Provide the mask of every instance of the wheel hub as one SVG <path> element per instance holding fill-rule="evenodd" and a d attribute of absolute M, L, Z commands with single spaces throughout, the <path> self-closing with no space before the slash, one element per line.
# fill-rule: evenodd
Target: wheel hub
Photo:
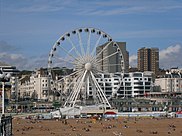
<path fill-rule="evenodd" d="M 85 64 L 85 69 L 89 71 L 92 69 L 92 64 L 89 62 Z"/>

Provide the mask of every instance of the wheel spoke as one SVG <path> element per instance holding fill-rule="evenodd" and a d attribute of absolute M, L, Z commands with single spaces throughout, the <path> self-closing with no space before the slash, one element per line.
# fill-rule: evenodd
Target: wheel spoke
<path fill-rule="evenodd" d="M 96 59 L 102 54 L 100 53 L 104 53 L 102 52 L 107 49 L 107 48 L 112 42 L 113 41 L 109 42 L 105 45 L 107 46 L 103 46 L 105 47 L 96 55 Z"/>
<path fill-rule="evenodd" d="M 92 75 L 94 74 L 91 74 L 92 78 L 93 81 L 97 91 L 96 90 L 96 94 L 98 92 L 99 93 L 98 97 L 101 103 L 103 103 L 104 102 L 105 104 L 104 98 L 102 96 L 100 91 L 101 89 L 99 85 L 98 85 L 96 80 L 94 76 Z"/>
<path fill-rule="evenodd" d="M 102 35 L 103 34 L 101 34 L 96 42 L 96 43 L 91 53 L 92 56 L 94 56 L 94 52 L 96 52 L 96 49 L 101 39 Z"/>
<path fill-rule="evenodd" d="M 105 65 L 100 65 L 100 64 L 97 64 L 96 67 L 98 67 L 98 69 L 96 70 L 96 73 L 102 73 L 106 71 L 103 71 L 102 69 L 104 69 L 104 67 L 114 67 L 115 66 L 115 67 L 120 67 L 122 69 L 121 64 L 105 64 Z M 100 69 L 99 71 L 98 69 Z M 101 70 L 102 70 L 102 71 Z"/>
<path fill-rule="evenodd" d="M 93 97 L 97 97 L 99 99 L 99 103 L 100 102 L 104 101 L 102 100 L 100 95 L 96 95 L 97 93 L 97 91 L 96 91 L 98 88 L 96 85 L 92 87 L 93 88 L 94 87 L 95 91 L 94 89 L 93 94 L 94 92 Z M 93 79 L 92 80 L 92 85 L 96 84 L 95 83 Z"/>
<path fill-rule="evenodd" d="M 111 57 L 117 54 L 118 54 L 118 52 L 114 52 L 116 53 L 111 54 L 108 56 L 107 56 L 104 58 L 97 61 L 98 63 L 105 60 L 106 59 Z"/>
<path fill-rule="evenodd" d="M 53 56 L 53 58 L 66 62 L 72 64 L 76 64 L 72 61 L 66 60 L 60 57 Z"/>
<path fill-rule="evenodd" d="M 80 47 L 82 55 L 83 57 L 85 55 L 85 51 L 84 50 L 82 41 L 81 37 L 80 32 L 76 33 L 78 34 L 79 42 Z"/>
<path fill-rule="evenodd" d="M 77 55 L 77 56 L 81 57 L 81 54 L 80 54 L 72 40 L 71 41 L 70 37 L 67 37 L 68 40 L 74 49 L 74 50 Z"/>
<path fill-rule="evenodd" d="M 66 49 L 59 45 L 58 47 L 60 47 L 64 52 L 75 60 L 79 60 L 75 57 L 70 53 L 68 53 L 70 52 L 66 50 Z"/>
<path fill-rule="evenodd" d="M 64 105 L 65 107 L 67 104 L 69 100 L 70 106 L 73 106 L 71 104 L 73 103 L 73 99 L 74 99 L 76 94 L 78 90 L 79 82 L 76 81 L 82 78 L 81 77 L 85 74 L 82 72 L 83 73 L 76 77 L 75 78 L 73 82 L 74 86 L 72 91 L 67 99 L 67 100 Z M 80 77 L 80 75 L 81 75 L 81 76 Z M 76 84 L 75 85 L 75 83 L 76 83 Z"/>
<path fill-rule="evenodd" d="M 71 76 L 79 74 L 80 72 L 84 72 L 82 70 L 78 70 L 74 72 L 69 75 L 68 75 L 63 78 L 68 78 L 70 76 L 71 78 Z"/>
<path fill-rule="evenodd" d="M 85 78 L 87 71 L 87 69 L 84 73 L 83 77 L 82 78 L 78 87 L 78 90 L 75 97 L 73 98 L 75 98 L 73 102 L 73 108 L 74 106 L 76 101 L 79 93 L 80 93 L 81 89 L 82 85 L 83 87 L 83 82 Z"/>
<path fill-rule="evenodd" d="M 90 72 L 93 80 L 95 83 L 95 84 L 98 88 L 97 92 L 98 91 L 100 95 L 100 96 L 102 99 L 104 104 L 109 106 L 110 108 L 111 106 L 108 101 L 105 95 L 100 87 L 100 86 L 96 80 L 92 72 Z"/>
<path fill-rule="evenodd" d="M 87 51 L 86 54 L 88 55 L 90 51 L 90 42 L 91 36 L 91 32 L 89 30 L 88 35 L 87 47 Z"/>

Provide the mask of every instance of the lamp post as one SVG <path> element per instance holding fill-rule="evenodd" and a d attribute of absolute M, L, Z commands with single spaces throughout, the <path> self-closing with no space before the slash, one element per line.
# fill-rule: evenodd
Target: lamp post
<path fill-rule="evenodd" d="M 5 100 L 5 83 L 9 81 L 11 75 L 9 74 L 11 73 L 5 74 L 2 69 L 1 67 L 0 74 L 0 80 L 2 84 L 2 115 L 4 115 L 5 111 L 4 98 Z"/>
<path fill-rule="evenodd" d="M 2 82 L 2 115 L 4 115 L 5 108 L 4 105 L 4 95 L 5 97 L 4 93 L 5 95 L 4 89 L 5 91 L 5 82 Z"/>

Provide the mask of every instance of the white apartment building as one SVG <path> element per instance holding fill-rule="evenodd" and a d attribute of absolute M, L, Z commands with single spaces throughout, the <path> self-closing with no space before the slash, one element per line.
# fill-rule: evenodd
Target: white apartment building
<path fill-rule="evenodd" d="M 152 73 L 150 72 L 146 73 L 148 72 L 141 73 L 143 72 L 135 72 L 133 73 L 127 73 L 123 74 L 119 73 L 112 74 L 114 73 L 104 73 L 96 75 L 96 79 L 101 88 L 105 93 L 106 97 L 109 99 L 115 97 L 138 97 L 143 97 L 149 94 L 153 91 L 153 86 Z M 70 83 L 69 81 L 73 82 L 73 79 L 67 78 L 64 83 L 64 93 L 69 94 L 70 91 L 72 91 L 73 87 Z M 94 89 L 95 89 L 94 87 L 90 85 L 89 88 L 88 96 L 91 98 L 95 97 Z M 62 86 L 60 85 L 59 85 L 60 87 Z"/>
<path fill-rule="evenodd" d="M 155 81 L 155 86 L 159 86 L 161 92 L 164 93 L 182 93 L 182 74 L 180 73 L 170 73 L 166 74 L 163 78 L 157 78 Z"/>
<path fill-rule="evenodd" d="M 15 99 L 13 100 L 17 99 L 18 93 L 18 82 L 19 80 L 17 76 L 13 76 L 13 78 L 12 76 L 10 80 L 11 84 L 11 98 L 12 100 Z"/>
<path fill-rule="evenodd" d="M 39 71 L 35 71 L 37 72 L 32 74 L 33 75 L 27 76 L 28 75 L 21 77 L 23 78 L 19 79 L 18 86 L 18 93 L 20 98 L 27 99 L 32 99 L 43 100 L 47 101 L 48 100 L 52 101 L 53 99 L 52 95 L 50 94 L 51 92 L 50 93 L 49 77 L 47 75 L 43 74 Z"/>
<path fill-rule="evenodd" d="M 117 92 L 117 96 L 120 97 L 124 97 L 122 98 L 126 97 L 130 98 L 131 97 L 142 97 L 146 96 L 152 92 L 153 90 L 153 86 L 152 73 L 144 72 L 145 73 L 139 72 L 136 72 L 132 73 L 126 73 L 122 75 L 121 76 L 122 80 L 121 85 L 118 91 Z"/>
<path fill-rule="evenodd" d="M 0 63 L 0 68 L 4 74 L 8 74 L 12 75 L 10 77 L 10 82 L 6 82 L 6 88 L 8 84 L 9 87 L 7 88 L 11 88 L 7 90 L 5 89 L 6 90 L 5 93 L 5 99 L 14 99 L 16 95 L 17 89 L 17 84 L 16 86 L 17 82 L 16 83 L 17 79 L 16 81 L 17 77 L 18 72 L 19 74 L 19 70 L 17 70 L 15 66 L 12 66 L 8 64 L 1 62 Z M 1 81 L 0 83 L 1 85 Z"/>
<path fill-rule="evenodd" d="M 106 74 L 99 74 L 99 75 L 96 79 L 98 82 L 101 88 L 105 93 L 106 97 L 109 99 L 116 96 L 118 88 L 120 87 L 121 82 L 121 78 L 120 74 L 104 73 Z M 90 93 L 92 96 L 92 88 L 89 88 Z"/>
<path fill-rule="evenodd" d="M 172 68 L 170 69 L 170 73 L 182 73 L 182 69 L 178 69 L 178 67 L 174 68 Z"/>
<path fill-rule="evenodd" d="M 127 73 L 123 74 L 119 73 L 112 74 L 114 73 L 104 73 L 96 75 L 96 79 L 98 83 L 108 99 L 115 97 L 142 97 L 150 93 L 153 89 L 153 85 L 152 74 L 150 73 L 135 72 L 133 73 Z M 60 82 L 56 81 L 53 83 L 51 83 L 51 88 L 49 82 L 49 78 L 47 75 L 43 74 L 42 75 L 40 71 L 36 71 L 38 72 L 34 73 L 30 76 L 25 76 L 20 79 L 19 78 L 18 87 L 18 93 L 21 98 L 33 99 L 49 101 L 58 100 L 62 97 L 62 99 L 66 99 L 66 95 L 67 97 L 73 89 L 74 85 L 73 80 L 74 82 L 74 77 L 67 76 L 67 77 L 60 81 Z M 93 86 L 89 86 L 89 90 L 87 94 L 90 98 L 96 97 L 95 91 Z M 86 90 L 83 85 L 82 90 Z M 56 96 L 56 93 L 60 94 Z"/>

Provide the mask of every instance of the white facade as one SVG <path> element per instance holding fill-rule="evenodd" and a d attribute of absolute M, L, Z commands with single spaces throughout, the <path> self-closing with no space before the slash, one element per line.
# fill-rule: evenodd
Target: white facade
<path fill-rule="evenodd" d="M 108 99 L 115 97 L 141 97 L 145 96 L 151 92 L 153 91 L 153 86 L 152 73 L 145 73 L 139 72 L 135 72 L 133 73 L 127 73 L 123 74 L 119 73 L 112 74 L 114 73 L 108 73 L 100 74 L 96 75 L 96 79 L 98 83 Z M 63 90 L 63 93 L 67 95 L 72 91 L 73 87 L 73 81 L 73 76 L 72 78 L 68 77 L 70 78 L 65 78 L 64 83 L 63 81 L 61 86 L 61 84 L 57 85 L 60 87 L 57 90 Z M 82 88 L 82 90 L 89 90 L 88 94 L 87 92 L 88 97 L 92 98 L 96 96 L 95 91 L 93 90 L 97 89 L 92 87 L 93 86 L 89 86 L 89 89 L 86 89 Z M 72 85 L 69 84 L 72 82 Z"/>
<path fill-rule="evenodd" d="M 153 87 L 152 74 L 150 73 L 135 72 L 133 73 L 128 73 L 122 74 L 118 73 L 114 74 L 109 73 L 107 74 L 99 74 L 96 78 L 102 90 L 104 91 L 107 98 L 110 98 L 118 96 L 119 97 L 142 97 L 148 94 L 152 91 L 153 91 Z M 94 95 L 93 89 L 91 86 L 89 89 L 89 95 L 90 97 Z"/>
<path fill-rule="evenodd" d="M 159 78 L 155 80 L 155 85 L 160 87 L 162 93 L 163 92 L 172 92 L 170 93 L 175 92 L 182 92 L 182 78 Z"/>
<path fill-rule="evenodd" d="M 11 93 L 12 97 L 11 95 L 12 99 L 16 100 L 15 99 L 17 98 L 18 94 L 18 82 L 19 80 L 17 76 L 13 76 L 13 78 L 12 76 L 10 80 L 11 84 Z"/>
<path fill-rule="evenodd" d="M 122 76 L 122 80 L 121 85 L 117 93 L 117 96 L 120 97 L 142 97 L 147 96 L 151 92 L 153 91 L 153 87 L 152 74 L 139 72 L 135 72 L 133 73 L 126 73 L 122 75 L 120 76 Z"/>
<path fill-rule="evenodd" d="M 170 71 L 170 73 L 182 73 L 182 69 L 175 68 L 171 68 Z"/>
<path fill-rule="evenodd" d="M 95 79 L 98 81 L 98 82 L 102 90 L 104 91 L 107 98 L 111 98 L 116 96 L 118 88 L 120 87 L 121 79 L 120 73 L 119 75 L 115 74 L 107 73 L 109 74 L 104 73 L 106 74 L 100 74 L 100 76 Z M 91 92 L 91 87 L 90 90 Z"/>
<path fill-rule="evenodd" d="M 136 72 L 132 73 L 127 73 L 123 74 L 119 73 L 112 74 L 114 73 L 108 73 L 100 74 L 96 75 L 96 79 L 98 83 L 108 99 L 115 97 L 142 97 L 150 93 L 153 89 L 153 83 L 151 74 L 148 74 L 140 72 Z M 59 82 L 57 80 L 54 84 L 54 87 L 50 87 L 49 84 L 49 80 L 48 76 L 42 75 L 38 72 L 28 76 L 22 77 L 19 82 L 18 87 L 19 94 L 21 98 L 28 98 L 42 100 L 46 100 L 53 101 L 53 99 L 59 100 L 60 96 L 65 96 L 64 98 L 69 95 L 71 91 L 73 91 L 74 84 L 73 79 L 74 81 L 74 77 L 70 77 L 70 76 L 67 77 L 63 80 Z M 83 90 L 89 90 L 89 92 L 87 92 L 87 96 L 92 98 L 97 96 L 96 95 L 94 89 L 97 89 L 90 86 L 89 85 L 89 89 L 85 89 L 83 85 L 82 91 Z M 57 97 L 53 97 L 54 94 L 55 96 L 55 92 L 56 92 L 60 94 L 57 99 Z"/>
<path fill-rule="evenodd" d="M 45 75 L 41 75 L 40 73 L 35 73 L 30 76 L 25 76 L 20 79 L 19 80 L 18 88 L 19 96 L 20 98 L 29 99 L 45 100 L 49 100 L 52 101 L 53 99 L 53 98 L 50 93 L 49 81 L 49 77 Z"/>

